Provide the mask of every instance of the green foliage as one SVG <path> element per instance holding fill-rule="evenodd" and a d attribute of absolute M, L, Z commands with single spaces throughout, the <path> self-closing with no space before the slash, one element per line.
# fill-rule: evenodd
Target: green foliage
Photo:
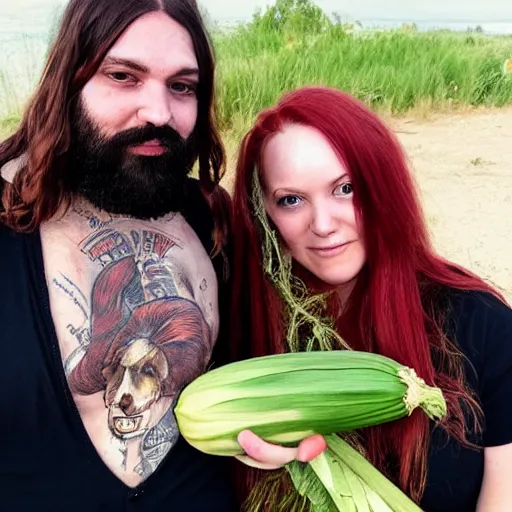
<path fill-rule="evenodd" d="M 273 6 L 267 8 L 265 12 L 258 10 L 253 16 L 253 20 L 251 26 L 252 30 L 262 30 L 278 32 L 285 34 L 305 35 L 316 34 L 330 26 L 330 21 L 324 13 L 321 8 L 316 5 L 309 0 L 277 0 Z"/>
<path fill-rule="evenodd" d="M 0 141 L 7 137 L 14 132 L 20 121 L 20 115 L 13 115 L 11 116 L 7 116 L 0 120 Z"/>
<path fill-rule="evenodd" d="M 373 108 L 385 110 L 398 114 L 425 104 L 434 109 L 449 105 L 454 108 L 469 105 L 501 106 L 512 102 L 512 78 L 503 74 L 503 62 L 512 56 L 512 36 L 487 36 L 475 31 L 458 33 L 447 31 L 420 32 L 415 24 L 404 24 L 400 29 L 383 31 L 365 31 L 357 24 L 346 24 L 337 16 L 327 17 L 318 7 L 308 0 L 278 0 L 274 5 L 255 14 L 251 22 L 227 33 L 217 33 L 214 39 L 219 64 L 218 71 L 219 115 L 222 129 L 245 130 L 260 110 L 275 102 L 283 92 L 303 85 L 320 84 L 332 86 L 347 91 Z"/>

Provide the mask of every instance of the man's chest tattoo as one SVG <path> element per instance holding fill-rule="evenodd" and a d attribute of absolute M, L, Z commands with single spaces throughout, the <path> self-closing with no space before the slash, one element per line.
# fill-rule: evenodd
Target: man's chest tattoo
<path fill-rule="evenodd" d="M 216 291 L 215 274 L 206 253 L 197 250 L 198 241 L 183 235 L 176 237 L 155 228 L 116 222 L 104 223 L 97 218 L 91 234 L 79 242 L 77 249 L 95 271 L 94 278 L 87 289 L 74 282 L 63 269 L 52 273 L 50 280 L 53 295 L 73 309 L 72 322 L 53 316 L 63 332 L 74 341 L 63 362 L 69 387 L 75 399 L 85 400 L 90 410 L 103 411 L 104 421 L 98 425 L 97 418 L 83 417 L 85 423 L 90 422 L 89 435 L 106 462 L 121 478 L 133 483 L 144 480 L 152 474 L 177 440 L 179 434 L 172 409 L 179 393 L 190 381 L 206 370 L 217 330 Z M 196 257 L 200 264 L 195 266 L 189 263 Z"/>

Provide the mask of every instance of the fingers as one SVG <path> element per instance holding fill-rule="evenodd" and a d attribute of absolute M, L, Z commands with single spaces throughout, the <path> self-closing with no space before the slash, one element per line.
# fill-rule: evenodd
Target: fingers
<path fill-rule="evenodd" d="M 325 439 L 320 435 L 311 436 L 305 439 L 299 444 L 298 448 L 290 448 L 280 446 L 266 442 L 258 436 L 249 430 L 244 430 L 238 436 L 238 441 L 246 455 L 235 456 L 238 460 L 251 467 L 268 470 L 277 469 L 285 465 L 294 460 L 305 462 L 309 462 L 314 459 L 324 451 L 327 447 Z"/>
<path fill-rule="evenodd" d="M 236 457 L 241 461 L 249 465 L 259 464 L 257 467 L 266 466 L 267 468 L 274 469 L 281 467 L 296 459 L 298 454 L 298 449 L 279 446 L 264 441 L 259 437 L 250 431 L 244 430 L 238 436 L 238 441 L 246 455 Z M 247 457 L 253 460 L 246 462 Z"/>
<path fill-rule="evenodd" d="M 300 444 L 298 448 L 297 459 L 302 462 L 308 462 L 314 459 L 324 451 L 327 447 L 326 441 L 323 436 L 319 435 L 314 435 L 303 440 Z"/>
<path fill-rule="evenodd" d="M 281 467 L 280 465 L 268 464 L 261 462 L 259 462 L 255 460 L 250 457 L 242 455 L 234 457 L 237 459 L 246 465 L 255 468 L 266 470 L 273 470 L 278 469 Z"/>

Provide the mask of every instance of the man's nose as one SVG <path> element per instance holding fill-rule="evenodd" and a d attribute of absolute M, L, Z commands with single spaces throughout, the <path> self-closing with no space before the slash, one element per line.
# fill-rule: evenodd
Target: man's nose
<path fill-rule="evenodd" d="M 169 91 L 167 87 L 159 86 L 157 87 L 148 87 L 142 94 L 144 95 L 139 109 L 137 114 L 138 118 L 142 125 L 145 125 L 149 123 L 155 126 L 162 126 L 169 125 L 172 119 L 172 114 L 170 102 L 171 101 Z"/>

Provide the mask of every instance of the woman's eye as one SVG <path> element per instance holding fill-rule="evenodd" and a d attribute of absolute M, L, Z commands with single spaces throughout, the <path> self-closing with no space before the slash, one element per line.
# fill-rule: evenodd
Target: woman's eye
<path fill-rule="evenodd" d="M 300 203 L 301 199 L 297 196 L 285 196 L 281 198 L 277 202 L 279 206 L 288 207 L 292 207 L 296 206 Z"/>
<path fill-rule="evenodd" d="M 335 191 L 335 195 L 342 196 L 350 196 L 353 192 L 353 186 L 349 181 L 338 186 Z"/>

